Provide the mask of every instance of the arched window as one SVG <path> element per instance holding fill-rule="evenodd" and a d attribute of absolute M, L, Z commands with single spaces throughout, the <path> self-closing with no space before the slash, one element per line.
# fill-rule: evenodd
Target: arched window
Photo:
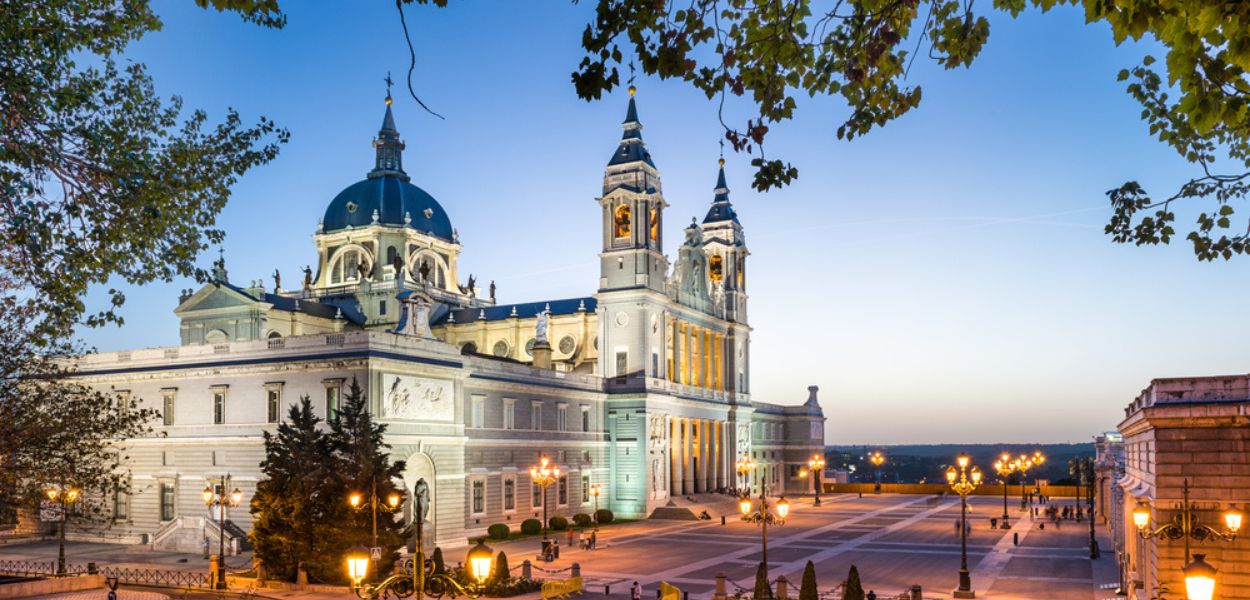
<path fill-rule="evenodd" d="M 614 236 L 617 238 L 628 238 L 631 234 L 631 210 L 628 204 L 623 204 L 618 205 L 614 212 Z"/>
<path fill-rule="evenodd" d="M 206 333 L 205 338 L 205 343 L 212 344 L 224 343 L 228 341 L 228 336 L 225 331 L 217 328 Z"/>
<path fill-rule="evenodd" d="M 386 260 L 386 264 L 391 265 L 395 265 L 397 256 L 397 251 L 395 247 L 391 246 L 387 248 Z"/>
<path fill-rule="evenodd" d="M 267 339 L 278 339 L 282 337 L 282 335 L 277 331 L 270 331 L 267 337 Z"/>
<path fill-rule="evenodd" d="M 472 354 L 477 352 L 477 345 L 473 342 L 466 342 L 461 346 L 461 350 L 462 354 Z"/>
<path fill-rule="evenodd" d="M 372 264 L 370 258 L 361 248 L 349 246 L 338 251 L 332 260 L 330 266 L 330 285 L 357 283 L 361 278 L 372 270 Z"/>
<path fill-rule="evenodd" d="M 654 206 L 650 209 L 649 218 L 649 230 L 650 238 L 652 242 L 658 242 L 660 222 L 659 224 L 659 212 L 658 207 Z"/>
<path fill-rule="evenodd" d="M 709 275 L 713 283 L 719 283 L 723 278 L 723 258 L 719 255 L 712 255 L 709 260 Z"/>

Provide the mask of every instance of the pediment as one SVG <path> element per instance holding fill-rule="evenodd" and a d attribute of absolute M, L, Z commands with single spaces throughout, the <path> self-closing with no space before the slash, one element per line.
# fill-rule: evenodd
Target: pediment
<path fill-rule="evenodd" d="M 176 315 L 205 311 L 228 311 L 232 309 L 251 309 L 266 303 L 261 302 L 241 292 L 229 287 L 212 284 L 207 284 L 174 309 Z"/>

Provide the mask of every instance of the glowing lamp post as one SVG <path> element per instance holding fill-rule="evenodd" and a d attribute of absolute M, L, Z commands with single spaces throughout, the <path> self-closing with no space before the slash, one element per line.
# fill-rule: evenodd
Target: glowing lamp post
<path fill-rule="evenodd" d="M 1010 455 L 1004 452 L 994 464 L 995 472 L 999 475 L 1003 488 L 1003 514 L 1001 519 L 1003 528 L 1010 528 L 1008 509 L 1008 490 L 1009 478 L 1014 469 L 1012 464 Z"/>
<path fill-rule="evenodd" d="M 958 469 L 954 466 L 950 466 L 946 471 L 946 477 L 948 484 L 961 498 L 961 520 L 960 525 L 961 547 L 961 567 L 959 573 L 959 586 L 953 593 L 954 598 L 975 598 L 975 594 L 971 588 L 970 575 L 967 562 L 967 496 L 971 493 L 980 485 L 982 478 L 981 471 L 973 465 L 969 471 L 969 457 L 965 454 L 960 454 L 957 460 Z"/>
<path fill-rule="evenodd" d="M 813 475 L 815 487 L 814 504 L 816 507 L 821 505 L 820 493 L 821 489 L 823 471 L 827 463 L 822 455 L 816 454 L 808 461 L 808 465 Z"/>
<path fill-rule="evenodd" d="M 592 484 L 590 488 L 589 492 L 594 502 L 594 522 L 595 524 L 594 531 L 598 531 L 599 517 L 599 513 L 598 502 L 602 486 L 599 484 Z"/>
<path fill-rule="evenodd" d="M 66 485 L 61 485 L 54 487 L 50 486 L 43 492 L 49 501 L 59 505 L 58 559 L 57 564 L 57 576 L 66 574 L 65 557 L 65 544 L 66 522 L 68 507 L 76 503 L 81 493 L 77 488 Z"/>
<path fill-rule="evenodd" d="M 1208 540 L 1234 541 L 1243 523 L 1244 514 L 1233 507 L 1223 512 L 1224 527 L 1222 531 L 1198 522 L 1189 500 L 1188 479 L 1183 481 L 1183 499 L 1172 521 L 1152 530 L 1151 508 L 1146 503 L 1139 503 L 1132 513 L 1132 519 L 1142 539 L 1163 538 L 1184 540 L 1184 556 L 1195 559 L 1183 569 L 1188 600 L 1208 600 L 1214 597 L 1216 568 L 1205 562 L 1205 554 L 1190 554 L 1190 539 L 1200 542 Z"/>
<path fill-rule="evenodd" d="M 736 462 L 736 472 L 739 478 L 740 489 L 745 490 L 741 493 L 745 498 L 750 496 L 749 474 L 755 469 L 755 464 L 748 454 L 744 454 L 740 456 Z"/>
<path fill-rule="evenodd" d="M 885 460 L 884 455 L 879 451 L 874 451 L 869 457 L 869 461 L 874 465 L 875 479 L 874 493 L 880 493 L 881 489 L 881 467 Z"/>
<path fill-rule="evenodd" d="M 217 556 L 217 572 L 215 589 L 222 590 L 228 589 L 228 583 L 226 579 L 224 555 L 225 519 L 227 507 L 236 507 L 241 503 L 242 493 L 237 487 L 227 497 L 226 493 L 228 476 L 223 475 L 220 479 L 220 496 L 216 493 L 212 486 L 206 486 L 202 492 L 202 498 L 207 508 L 218 507 L 219 513 L 218 525 L 219 549 Z"/>
<path fill-rule="evenodd" d="M 530 468 L 531 481 L 536 485 L 540 486 L 542 493 L 543 517 L 543 539 L 547 541 L 548 537 L 547 488 L 558 481 L 560 476 L 560 471 L 559 467 L 550 465 L 549 459 L 545 456 L 541 456 L 539 464 Z"/>
<path fill-rule="evenodd" d="M 393 492 L 387 495 L 385 503 L 381 503 L 378 499 L 376 478 L 372 478 L 370 496 L 368 502 L 372 517 L 372 548 L 378 548 L 377 519 L 379 511 L 393 513 L 400 507 L 401 497 L 398 493 Z M 348 499 L 349 504 L 353 510 L 358 511 L 364 510 L 365 506 L 363 495 L 358 492 L 352 492 Z"/>
<path fill-rule="evenodd" d="M 357 545 L 350 550 L 345 556 L 348 568 L 349 578 L 352 583 L 352 589 L 354 590 L 360 587 L 368 572 L 368 568 L 370 561 L 370 554 L 363 546 Z"/>
<path fill-rule="evenodd" d="M 762 556 L 761 560 L 766 577 L 768 569 L 767 548 L 767 530 L 769 525 L 779 526 L 784 524 L 789 508 L 789 502 L 783 497 L 776 502 L 773 513 L 769 511 L 770 505 L 766 496 L 766 491 L 762 485 L 758 508 L 754 508 L 754 504 L 749 496 L 743 496 L 739 502 L 739 506 L 743 521 L 759 524 L 761 528 Z"/>
<path fill-rule="evenodd" d="M 468 558 L 470 573 L 480 586 L 484 584 L 490 576 L 493 552 L 492 549 L 484 544 L 484 540 L 479 540 L 477 544 L 468 552 Z"/>

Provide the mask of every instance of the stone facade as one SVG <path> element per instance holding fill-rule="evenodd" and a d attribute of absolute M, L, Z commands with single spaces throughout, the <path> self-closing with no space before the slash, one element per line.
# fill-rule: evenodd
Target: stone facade
<path fill-rule="evenodd" d="M 1153 528 L 1169 522 L 1180 512 L 1184 484 L 1188 482 L 1191 505 L 1198 522 L 1223 531 L 1222 512 L 1230 507 L 1245 511 L 1250 503 L 1250 375 L 1231 376 L 1155 379 L 1127 408 L 1117 431 L 1123 436 L 1124 472 L 1111 496 L 1119 502 L 1107 515 L 1117 550 L 1123 549 L 1120 557 L 1133 598 L 1147 599 L 1163 583 L 1173 595 L 1185 593 L 1181 570 L 1191 559 L 1184 555 L 1184 541 L 1162 538 L 1142 539 L 1132 523 L 1132 510 L 1143 502 L 1151 508 Z M 1231 542 L 1218 540 L 1190 541 L 1190 553 L 1205 553 L 1207 562 L 1219 569 L 1217 598 L 1250 598 L 1250 538 L 1240 536 Z M 1106 456 L 1112 456 L 1109 444 Z"/>
<path fill-rule="evenodd" d="M 264 432 L 275 430 L 297 398 L 309 396 L 322 419 L 332 419 L 350 381 L 360 383 L 397 459 L 405 459 L 404 489 L 429 486 L 433 519 L 428 542 L 457 547 L 496 522 L 518 527 L 523 519 L 541 516 L 544 501 L 551 515 L 593 512 L 590 485 L 602 486 L 599 505 L 625 517 L 643 517 L 675 496 L 749 487 L 775 494 L 805 491 L 810 485 L 798 469 L 824 447 L 824 417 L 812 385 L 806 402 L 790 406 L 762 402 L 750 395 L 745 239 L 721 172 L 707 218 L 690 226 L 673 265 L 663 253 L 662 215 L 667 205 L 631 96 L 623 139 L 605 171 L 602 195 L 596 199 L 602 218 L 601 276 L 596 294 L 575 298 L 500 305 L 494 287 L 458 279 L 459 234 L 435 199 L 412 183 L 402 167 L 402 146 L 389 103 L 375 146 L 375 168 L 332 200 L 313 237 L 317 256 L 293 290 L 259 281 L 235 285 L 219 259 L 212 282 L 179 298 L 180 346 L 87 355 L 77 364 L 82 380 L 162 411 L 161 437 L 128 441 L 133 487 L 115 498 L 117 521 L 110 535 L 170 548 L 200 549 L 206 537 L 216 542 L 216 519 L 200 502 L 200 489 L 225 476 L 250 499 L 260 476 Z M 565 476 L 543 499 L 529 481 L 528 470 L 542 455 L 551 458 Z M 735 463 L 744 454 L 760 465 L 750 482 L 736 482 Z M 246 508 L 235 508 L 227 519 L 245 532 L 251 524 Z"/>

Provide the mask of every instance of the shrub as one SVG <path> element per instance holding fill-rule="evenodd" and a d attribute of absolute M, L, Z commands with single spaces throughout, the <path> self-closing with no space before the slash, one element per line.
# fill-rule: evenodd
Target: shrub
<path fill-rule="evenodd" d="M 753 600 L 763 600 L 772 598 L 772 591 L 765 566 L 762 561 L 758 566 L 755 581 L 753 595 Z"/>
<path fill-rule="evenodd" d="M 801 585 L 799 593 L 799 600 L 818 600 L 819 595 L 816 577 L 813 562 L 808 560 L 802 575 Z"/>
<path fill-rule="evenodd" d="M 596 521 L 601 524 L 606 524 L 610 523 L 614 520 L 614 516 L 611 510 L 605 509 L 600 509 L 595 513 Z"/>
<path fill-rule="evenodd" d="M 549 521 L 549 528 L 556 531 L 562 531 L 568 529 L 569 524 L 567 518 L 560 516 L 552 516 Z"/>
<path fill-rule="evenodd" d="M 447 572 L 441 547 L 436 547 L 431 557 L 431 561 L 433 564 L 433 569 L 435 574 L 444 574 Z"/>
<path fill-rule="evenodd" d="M 531 518 L 523 521 L 521 525 L 521 532 L 528 535 L 540 534 L 542 529 L 542 524 L 540 520 Z"/>
<path fill-rule="evenodd" d="M 592 519 L 590 515 L 585 513 L 578 513 L 573 515 L 573 522 L 580 527 L 587 527 L 591 525 Z"/>
<path fill-rule="evenodd" d="M 846 600 L 865 600 L 865 595 L 856 566 L 852 564 L 850 567 L 845 585 L 843 598 Z"/>
<path fill-rule="evenodd" d="M 503 540 L 507 540 L 511 532 L 509 526 L 504 523 L 497 523 L 489 526 L 487 530 L 490 539 Z"/>
<path fill-rule="evenodd" d="M 494 564 L 494 570 L 491 577 L 492 582 L 502 583 L 507 581 L 510 577 L 510 569 L 507 556 L 505 552 L 501 550 L 496 557 Z"/>

